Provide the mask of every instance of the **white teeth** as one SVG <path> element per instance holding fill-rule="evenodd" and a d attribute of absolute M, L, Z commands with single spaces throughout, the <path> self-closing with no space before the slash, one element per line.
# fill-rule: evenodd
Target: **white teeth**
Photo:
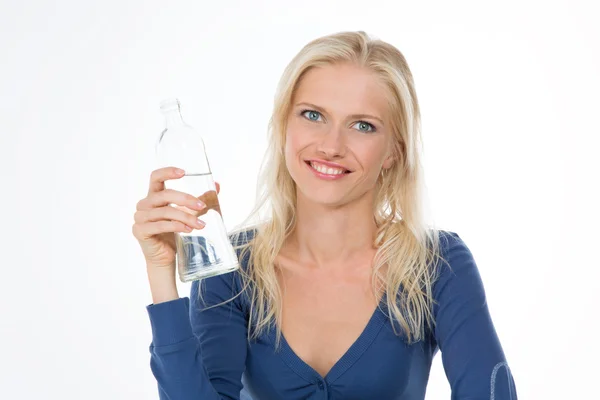
<path fill-rule="evenodd" d="M 311 162 L 310 165 L 316 170 L 321 173 L 331 175 L 339 175 L 344 173 L 345 171 L 342 169 L 331 168 L 327 167 Z"/>

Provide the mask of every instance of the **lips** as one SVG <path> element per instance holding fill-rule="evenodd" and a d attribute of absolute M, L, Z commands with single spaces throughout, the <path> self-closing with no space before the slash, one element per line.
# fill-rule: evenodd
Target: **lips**
<path fill-rule="evenodd" d="M 353 171 L 340 164 L 322 160 L 314 159 L 310 159 L 304 161 L 307 165 L 314 169 L 319 170 L 323 173 L 338 173 L 349 174 Z"/>

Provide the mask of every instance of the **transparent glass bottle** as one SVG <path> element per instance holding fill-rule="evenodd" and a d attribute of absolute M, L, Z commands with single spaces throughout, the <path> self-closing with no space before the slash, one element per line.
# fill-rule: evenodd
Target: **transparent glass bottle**
<path fill-rule="evenodd" d="M 201 134 L 195 129 L 185 123 L 181 115 L 179 99 L 174 98 L 160 101 L 160 109 L 166 119 L 166 127 L 162 132 L 156 145 L 156 156 L 159 168 L 172 166 L 183 169 L 186 173 L 182 178 L 165 181 L 165 188 L 184 192 L 197 197 L 208 206 L 200 211 L 173 204 L 170 205 L 200 218 L 206 224 L 204 228 L 199 230 L 195 229 L 191 232 L 175 232 L 177 267 L 180 280 L 186 282 L 230 272 L 239 268 L 238 259 L 230 241 L 224 224 L 213 178 Z"/>

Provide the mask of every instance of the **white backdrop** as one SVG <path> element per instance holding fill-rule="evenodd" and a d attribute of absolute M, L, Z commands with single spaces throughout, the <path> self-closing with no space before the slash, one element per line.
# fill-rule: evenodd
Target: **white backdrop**
<path fill-rule="evenodd" d="M 149 175 L 154 166 L 153 145 L 164 124 L 157 104 L 167 97 L 179 97 L 185 122 L 204 131 L 215 178 L 222 184 L 221 202 L 228 229 L 241 222 L 253 204 L 256 174 L 262 157 L 275 86 L 285 65 L 304 44 L 319 36 L 343 30 L 364 30 L 400 48 L 412 68 L 422 109 L 426 175 L 432 211 L 438 226 L 458 233 L 473 252 L 483 278 L 493 319 L 517 384 L 520 399 L 589 399 L 597 392 L 599 276 L 598 246 L 598 153 L 599 146 L 600 34 L 591 1 L 357 1 L 249 2 L 157 1 L 5 1 L 0 2 L 0 85 L 2 204 L 0 303 L 0 399 L 158 399 L 155 382 L 149 367 L 150 324 L 144 307 L 151 302 L 142 254 L 131 232 L 135 204 L 146 194 Z M 438 352 L 431 373 L 427 400 L 449 399 L 450 392 Z M 189 285 L 181 284 L 180 295 L 188 295 Z"/>

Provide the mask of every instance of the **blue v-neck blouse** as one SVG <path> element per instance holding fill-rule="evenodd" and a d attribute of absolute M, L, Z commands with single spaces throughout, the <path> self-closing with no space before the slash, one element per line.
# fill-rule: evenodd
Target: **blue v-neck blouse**
<path fill-rule="evenodd" d="M 228 303 L 205 310 L 198 299 L 198 280 L 192 283 L 190 296 L 147 306 L 152 332 L 150 366 L 158 385 L 159 399 L 164 400 L 305 400 L 424 400 L 433 356 L 440 350 L 444 369 L 451 388 L 453 400 L 517 400 L 515 383 L 489 313 L 483 284 L 472 254 L 458 234 L 441 230 L 441 251 L 451 268 L 442 262 L 439 277 L 433 286 L 435 326 L 422 341 L 407 345 L 403 335 L 395 335 L 387 313 L 385 296 L 359 337 L 324 377 L 298 357 L 282 336 L 280 349 L 275 349 L 275 328 L 268 330 L 256 340 L 247 341 L 249 300 L 245 292 Z M 202 286 L 203 296 L 208 306 L 227 301 L 241 291 L 241 278 L 235 272 L 204 279 Z M 248 257 L 240 261 L 243 268 L 247 267 Z"/>

